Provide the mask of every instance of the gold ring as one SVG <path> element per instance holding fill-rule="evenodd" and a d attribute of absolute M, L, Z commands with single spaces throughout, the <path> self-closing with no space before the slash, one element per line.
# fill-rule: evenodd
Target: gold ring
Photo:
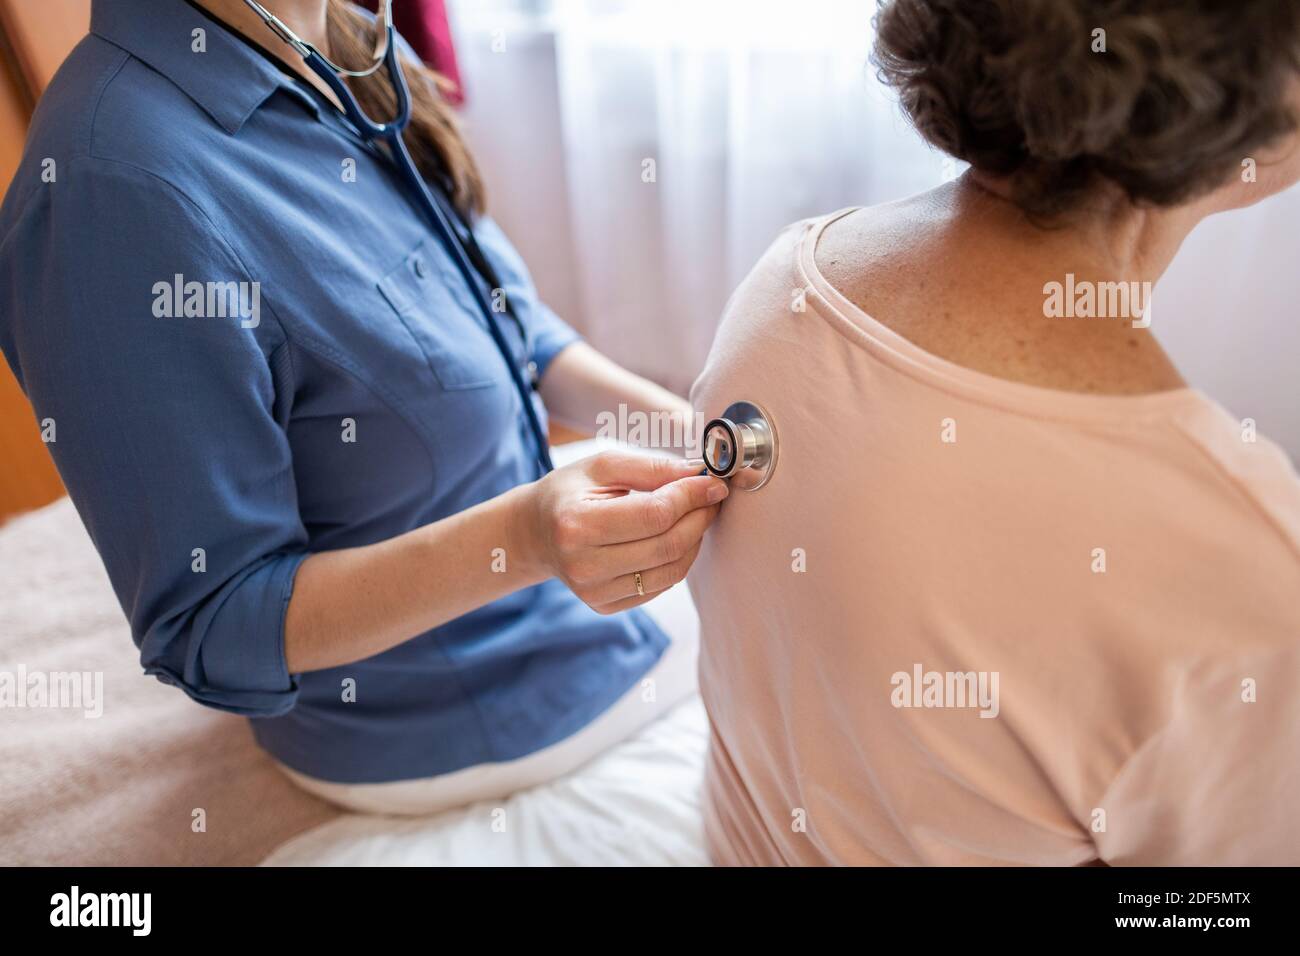
<path fill-rule="evenodd" d="M 641 572 L 635 572 L 635 583 L 638 596 L 644 596 L 645 592 Z"/>

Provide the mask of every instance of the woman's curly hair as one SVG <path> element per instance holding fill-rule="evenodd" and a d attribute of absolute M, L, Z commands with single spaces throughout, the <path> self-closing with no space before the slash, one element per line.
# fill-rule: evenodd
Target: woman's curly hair
<path fill-rule="evenodd" d="M 1010 177 L 1015 202 L 1031 216 L 1049 218 L 1079 205 L 1100 177 L 1120 186 L 1134 202 L 1170 206 L 1217 187 L 1253 152 L 1293 130 L 1300 119 L 1288 94 L 1300 68 L 1300 0 L 882 0 L 876 17 L 877 39 L 872 59 L 882 80 L 896 90 L 912 123 L 929 142 L 983 172 Z"/>

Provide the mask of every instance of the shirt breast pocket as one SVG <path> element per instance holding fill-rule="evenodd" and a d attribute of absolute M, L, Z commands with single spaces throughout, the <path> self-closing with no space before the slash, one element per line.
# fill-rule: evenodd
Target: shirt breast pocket
<path fill-rule="evenodd" d="M 477 307 L 463 280 L 432 240 L 427 238 L 377 283 L 379 290 L 419 346 L 442 389 L 452 391 L 491 387 L 506 381 L 506 372 L 500 355 L 476 314 Z"/>

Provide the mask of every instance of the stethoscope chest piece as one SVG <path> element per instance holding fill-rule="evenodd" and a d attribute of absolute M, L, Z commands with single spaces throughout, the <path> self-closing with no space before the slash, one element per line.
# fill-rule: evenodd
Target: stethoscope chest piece
<path fill-rule="evenodd" d="M 708 422 L 703 433 L 703 457 L 708 473 L 729 480 L 733 488 L 749 491 L 757 490 L 770 480 L 777 463 L 777 434 L 771 418 L 761 407 L 752 402 L 740 401 L 729 405 L 721 416 Z"/>

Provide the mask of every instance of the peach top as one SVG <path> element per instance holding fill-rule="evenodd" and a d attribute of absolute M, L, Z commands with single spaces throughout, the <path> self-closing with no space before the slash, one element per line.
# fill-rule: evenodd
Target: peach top
<path fill-rule="evenodd" d="M 729 496 L 689 578 L 702 620 L 701 684 L 713 729 L 706 784 L 706 835 L 716 863 L 740 864 L 1298 864 L 1300 854 L 1300 482 L 1284 453 L 1193 389 L 1119 398 L 1066 393 L 1000 380 L 927 354 L 855 307 L 818 273 L 812 254 L 823 227 L 845 212 L 786 229 L 733 296 L 692 401 L 709 417 L 739 398 L 767 406 L 781 441 L 778 469 L 767 487 Z"/>

